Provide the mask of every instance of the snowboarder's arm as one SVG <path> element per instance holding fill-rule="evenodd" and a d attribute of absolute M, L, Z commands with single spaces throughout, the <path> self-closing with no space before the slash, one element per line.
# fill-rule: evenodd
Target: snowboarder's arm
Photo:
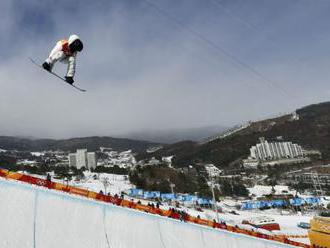
<path fill-rule="evenodd" d="M 46 60 L 46 61 L 51 67 L 52 68 L 55 63 L 63 56 L 62 47 L 62 46 L 61 42 L 57 42 L 56 46 L 53 48 L 49 56 Z"/>
<path fill-rule="evenodd" d="M 69 77 L 73 78 L 75 74 L 76 60 L 76 54 L 73 55 L 68 58 L 68 65 L 66 77 Z"/>

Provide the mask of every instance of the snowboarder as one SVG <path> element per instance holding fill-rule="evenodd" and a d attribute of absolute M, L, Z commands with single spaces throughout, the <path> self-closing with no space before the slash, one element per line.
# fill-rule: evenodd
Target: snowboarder
<path fill-rule="evenodd" d="M 65 81 L 70 84 L 72 85 L 74 83 L 74 79 L 73 79 L 75 72 L 76 59 L 77 53 L 82 51 L 83 49 L 83 44 L 79 37 L 77 35 L 73 34 L 71 35 L 67 41 L 66 39 L 58 41 L 56 45 L 51 52 L 49 56 L 43 64 L 42 67 L 46 70 L 50 72 L 52 71 L 54 64 L 58 61 L 69 64 L 68 65 L 67 72 L 65 77 Z"/>

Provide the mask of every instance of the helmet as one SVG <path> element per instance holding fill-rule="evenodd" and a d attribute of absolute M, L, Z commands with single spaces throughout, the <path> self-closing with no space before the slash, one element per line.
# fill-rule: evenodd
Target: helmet
<path fill-rule="evenodd" d="M 83 44 L 77 35 L 70 35 L 68 42 L 69 42 L 69 47 L 72 52 L 78 52 L 76 51 L 81 52 L 83 49 Z"/>
<path fill-rule="evenodd" d="M 78 39 L 74 41 L 70 44 L 69 45 L 71 51 L 76 52 L 76 51 L 81 52 L 83 49 L 83 43 Z"/>

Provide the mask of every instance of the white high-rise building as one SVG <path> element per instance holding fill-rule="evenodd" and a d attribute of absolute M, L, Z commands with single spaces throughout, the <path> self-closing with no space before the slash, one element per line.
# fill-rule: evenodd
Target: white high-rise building
<path fill-rule="evenodd" d="M 76 153 L 76 167 L 79 169 L 83 167 L 88 168 L 87 163 L 87 149 L 78 149 Z"/>
<path fill-rule="evenodd" d="M 256 144 L 256 145 L 251 147 L 250 150 L 250 157 L 257 160 L 262 161 L 281 159 L 292 158 L 299 158 L 304 156 L 301 146 L 294 144 L 291 142 L 274 142 L 268 143 L 264 138 L 260 138 L 260 143 Z"/>
<path fill-rule="evenodd" d="M 95 168 L 96 168 L 96 156 L 95 152 L 88 152 L 87 155 L 87 159 L 88 169 Z"/>
<path fill-rule="evenodd" d="M 76 167 L 77 163 L 76 165 L 77 158 L 76 160 L 76 154 L 74 153 L 70 153 L 69 156 L 68 161 L 69 159 L 69 166 Z"/>
<path fill-rule="evenodd" d="M 74 166 L 79 169 L 83 167 L 84 167 L 87 169 L 96 168 L 97 163 L 96 160 L 96 156 L 95 152 L 87 152 L 87 149 L 79 149 L 75 152 L 77 153 L 70 153 L 69 156 L 69 166 Z"/>

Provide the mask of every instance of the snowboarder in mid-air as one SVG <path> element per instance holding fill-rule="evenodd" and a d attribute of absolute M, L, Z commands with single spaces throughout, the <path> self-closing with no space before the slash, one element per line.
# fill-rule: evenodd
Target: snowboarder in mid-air
<path fill-rule="evenodd" d="M 55 63 L 58 61 L 69 64 L 68 65 L 67 72 L 65 77 L 65 81 L 71 85 L 75 82 L 73 78 L 75 73 L 76 59 L 77 53 L 82 51 L 83 49 L 83 44 L 79 37 L 77 35 L 73 34 L 71 35 L 67 41 L 66 39 L 58 41 L 56 45 L 51 52 L 49 56 L 46 60 L 42 65 L 43 68 L 48 71 L 51 72 Z"/>

